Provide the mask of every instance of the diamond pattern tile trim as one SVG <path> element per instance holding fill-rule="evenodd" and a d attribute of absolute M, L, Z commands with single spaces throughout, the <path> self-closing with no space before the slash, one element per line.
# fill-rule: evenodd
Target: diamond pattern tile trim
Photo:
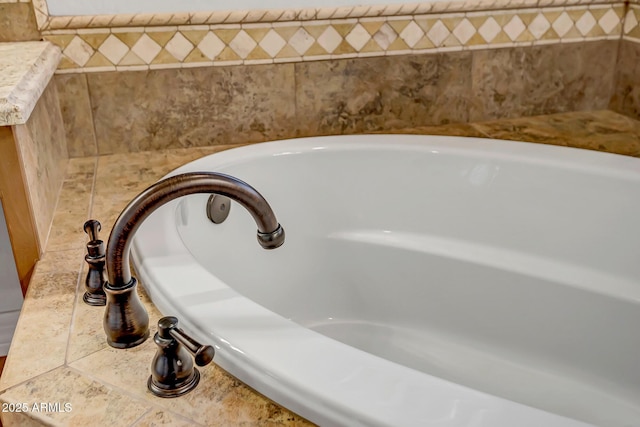
<path fill-rule="evenodd" d="M 318 59 L 389 55 L 529 45 L 618 38 L 621 34 L 630 39 L 640 39 L 640 5 L 631 4 L 623 22 L 624 3 L 595 5 L 480 11 L 403 16 L 393 16 L 265 23 L 132 27 L 54 30 L 44 31 L 42 36 L 61 47 L 64 56 L 57 73 L 201 66 L 303 61 Z"/>
<path fill-rule="evenodd" d="M 624 19 L 623 37 L 628 40 L 640 42 L 640 5 L 634 4 L 630 4 L 626 15 Z"/>

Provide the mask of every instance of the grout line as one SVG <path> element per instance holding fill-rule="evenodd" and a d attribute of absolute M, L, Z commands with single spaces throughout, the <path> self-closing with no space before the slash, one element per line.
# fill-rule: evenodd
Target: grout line
<path fill-rule="evenodd" d="M 88 218 L 86 219 L 90 219 L 93 213 L 93 207 L 95 195 L 97 180 L 99 165 L 99 156 L 95 154 L 94 159 L 94 168 L 93 179 L 90 191 L 89 200 L 89 205 L 87 214 Z"/>
<path fill-rule="evenodd" d="M 625 0 L 624 5 L 623 14 L 620 23 L 620 35 L 617 43 L 615 57 L 612 66 L 612 75 L 611 90 L 609 95 L 609 99 L 607 104 L 607 108 L 617 110 L 616 106 L 613 103 L 617 93 L 618 82 L 620 78 L 618 73 L 620 60 L 621 60 L 622 46 L 625 40 L 624 33 L 624 28 L 627 16 L 630 9 L 630 5 L 629 0 Z"/>
<path fill-rule="evenodd" d="M 152 412 L 153 408 L 150 408 L 146 411 L 139 417 L 130 424 L 130 427 L 135 427 L 135 426 L 140 424 L 144 418 L 145 418 Z"/>
<path fill-rule="evenodd" d="M 96 125 L 94 116 L 93 112 L 94 110 L 93 99 L 89 83 L 89 77 L 87 72 L 81 74 L 85 75 L 84 76 L 87 94 L 89 105 L 89 111 L 90 119 L 92 127 L 93 135 L 93 155 L 99 155 L 100 150 L 99 152 L 98 135 L 96 129 Z"/>
<path fill-rule="evenodd" d="M 61 368 L 65 368 L 64 362 L 63 364 L 54 367 L 48 370 L 34 375 L 28 378 L 22 380 L 13 384 L 8 387 L 0 389 L 0 395 L 4 395 L 7 392 L 25 384 L 33 380 L 43 376 L 47 375 L 56 370 Z M 5 366 L 6 369 L 6 363 Z"/>
<path fill-rule="evenodd" d="M 158 398 L 158 403 L 148 399 L 141 395 L 130 391 L 125 387 L 120 386 L 105 380 L 90 373 L 73 366 L 68 366 L 67 368 L 82 377 L 88 378 L 92 381 L 96 382 L 117 392 L 122 396 L 132 398 L 150 408 L 143 414 L 145 415 L 154 410 L 160 410 L 166 413 L 170 413 L 175 416 L 187 421 L 192 425 L 203 426 L 203 425 L 193 420 L 169 410 L 166 406 L 162 404 L 162 398 Z M 132 426 L 141 421 L 143 417 L 139 417 L 131 426 Z"/>
<path fill-rule="evenodd" d="M 84 264 L 84 260 L 85 259 L 81 260 L 77 275 L 76 288 L 73 297 L 73 305 L 67 333 L 67 337 L 65 349 L 64 366 L 68 366 L 68 359 L 70 352 L 70 346 L 72 333 L 74 329 L 75 323 L 75 316 L 77 309 L 78 301 L 78 297 L 82 289 L 83 284 L 82 277 L 83 270 Z"/>
<path fill-rule="evenodd" d="M 73 305 L 67 338 L 64 361 L 66 367 L 69 362 L 69 358 L 72 335 L 74 328 L 79 295 L 83 290 L 83 282 L 82 277 L 84 265 L 84 260 L 83 258 L 79 265 L 76 287 L 73 299 Z M 96 183 L 97 167 L 98 160 L 96 155 L 94 162 L 93 177 L 89 196 L 88 211 L 87 211 L 89 218 L 91 213 L 93 201 L 93 195 Z"/>

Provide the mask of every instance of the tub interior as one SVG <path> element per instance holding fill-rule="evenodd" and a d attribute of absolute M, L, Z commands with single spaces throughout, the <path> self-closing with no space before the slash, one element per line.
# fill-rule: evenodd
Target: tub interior
<path fill-rule="evenodd" d="M 331 338 L 405 366 L 508 399 L 598 425 L 637 426 L 640 419 L 640 306 L 640 262 L 640 229 L 637 225 L 640 184 L 636 175 L 623 170 L 612 171 L 599 164 L 582 164 L 506 154 L 448 150 L 326 150 L 321 145 L 308 152 L 291 152 L 216 169 L 254 185 L 270 203 L 288 234 L 284 247 L 266 252 L 255 243 L 255 225 L 246 210 L 235 204 L 226 223 L 215 225 L 205 218 L 206 195 L 189 196 L 176 205 L 177 227 L 182 241 L 196 259 L 230 287 L 279 315 Z"/>

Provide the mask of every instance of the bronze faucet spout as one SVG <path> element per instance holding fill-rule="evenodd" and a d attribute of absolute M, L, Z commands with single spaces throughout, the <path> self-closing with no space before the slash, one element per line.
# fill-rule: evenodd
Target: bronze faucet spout
<path fill-rule="evenodd" d="M 132 277 L 130 271 L 129 254 L 133 236 L 140 225 L 153 211 L 170 201 L 185 195 L 200 193 L 213 193 L 223 195 L 237 202 L 248 210 L 257 224 L 257 240 L 266 249 L 278 248 L 284 241 L 284 231 L 268 203 L 258 191 L 243 181 L 228 175 L 212 172 L 193 172 L 178 175 L 161 180 L 148 188 L 131 201 L 116 220 L 108 240 L 106 255 L 108 282 L 104 287 L 108 299 L 103 323 L 109 345 L 118 348 L 129 348 L 142 343 L 148 337 L 149 318 L 135 291 L 136 279 Z"/>

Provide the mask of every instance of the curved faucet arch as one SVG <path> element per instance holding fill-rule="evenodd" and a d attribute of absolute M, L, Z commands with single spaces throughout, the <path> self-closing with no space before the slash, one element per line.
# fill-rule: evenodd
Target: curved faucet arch
<path fill-rule="evenodd" d="M 170 177 L 162 180 L 149 187 L 133 199 L 122 212 L 114 224 L 107 243 L 106 258 L 108 281 L 104 287 L 107 298 L 106 310 L 103 324 L 109 345 L 118 348 L 131 348 L 145 341 L 149 334 L 149 322 L 148 315 L 135 291 L 137 284 L 136 278 L 131 277 L 129 255 L 133 236 L 141 224 L 150 214 L 161 206 L 173 200 L 186 195 L 201 193 L 221 194 L 237 202 L 249 211 L 257 225 L 257 240 L 264 249 L 275 249 L 284 243 L 284 231 L 278 222 L 269 204 L 260 193 L 247 183 L 229 175 L 213 172 L 191 172 Z"/>

